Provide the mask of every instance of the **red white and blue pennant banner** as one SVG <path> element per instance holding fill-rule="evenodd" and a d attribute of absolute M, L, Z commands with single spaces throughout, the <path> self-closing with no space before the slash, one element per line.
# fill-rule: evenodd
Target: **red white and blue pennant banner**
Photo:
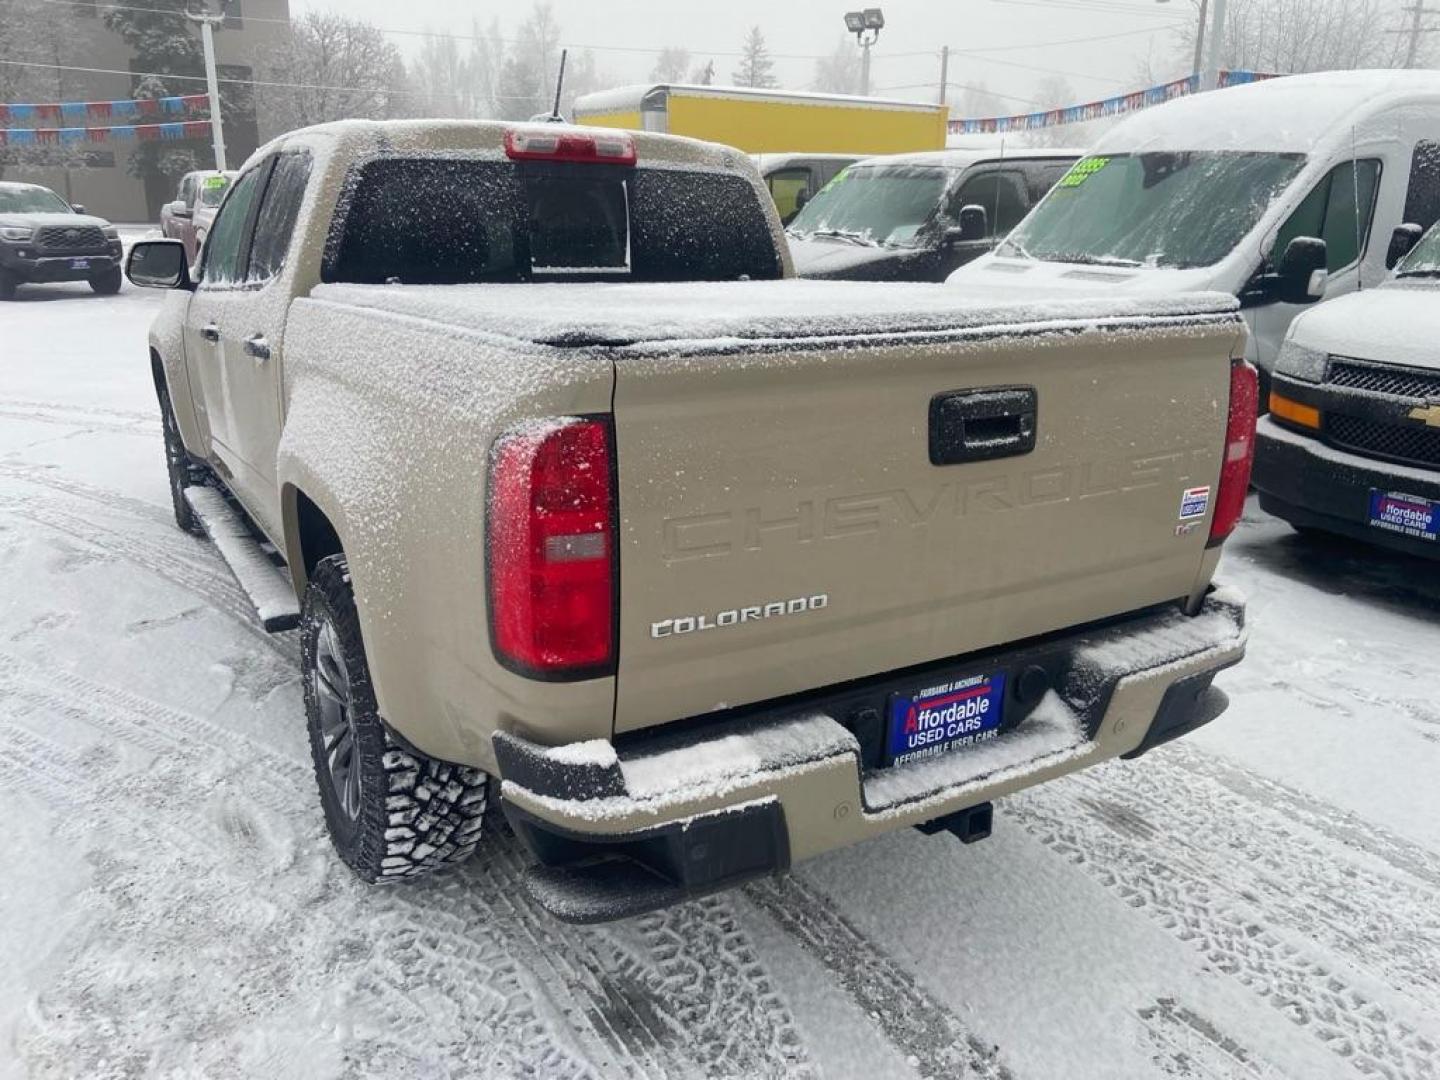
<path fill-rule="evenodd" d="M 101 127 L 28 128 L 0 128 L 0 146 L 30 147 L 135 141 L 171 141 L 188 139 L 209 138 L 211 131 L 211 122 L 207 120 Z"/>
<path fill-rule="evenodd" d="M 87 121 L 93 119 L 125 119 L 181 115 L 207 110 L 209 106 L 208 96 L 204 93 L 148 99 L 52 103 L 0 104 L 0 123 L 13 122 L 38 123 L 58 126 L 59 121 Z"/>
<path fill-rule="evenodd" d="M 949 133 L 966 135 L 1026 131 L 1080 123 L 1136 111 L 1196 93 L 1200 90 L 1199 78 L 1194 75 L 1139 91 L 1078 105 L 1012 116 L 950 120 L 948 127 Z M 1278 77 L 1271 74 L 1243 71 L 1221 71 L 1219 81 L 1221 88 Z"/>

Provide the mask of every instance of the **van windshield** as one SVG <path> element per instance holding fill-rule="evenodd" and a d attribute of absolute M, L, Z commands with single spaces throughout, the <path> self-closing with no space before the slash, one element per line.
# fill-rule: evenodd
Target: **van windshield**
<path fill-rule="evenodd" d="M 1001 254 L 1068 263 L 1185 268 L 1210 266 L 1226 256 L 1253 229 L 1275 197 L 1290 184 L 1305 164 L 1304 154 L 1213 151 L 1102 155 L 1084 158 L 1067 173 L 1000 249 Z"/>
<path fill-rule="evenodd" d="M 808 202 L 789 225 L 788 233 L 799 238 L 822 237 L 873 245 L 914 247 L 917 243 L 917 235 L 934 213 L 957 170 L 932 166 L 898 165 L 851 167 L 840 174 Z"/>
<path fill-rule="evenodd" d="M 1396 277 L 1440 277 L 1440 225 L 1434 225 L 1399 264 L 1396 269 Z"/>

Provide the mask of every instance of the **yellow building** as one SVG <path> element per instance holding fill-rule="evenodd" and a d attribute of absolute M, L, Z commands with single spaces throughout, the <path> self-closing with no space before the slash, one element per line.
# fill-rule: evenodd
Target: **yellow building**
<path fill-rule="evenodd" d="M 948 108 L 940 104 L 723 86 L 644 84 L 584 95 L 574 102 L 575 123 L 669 133 L 728 144 L 748 153 L 784 152 L 837 153 L 868 155 L 942 149 L 945 145 Z"/>

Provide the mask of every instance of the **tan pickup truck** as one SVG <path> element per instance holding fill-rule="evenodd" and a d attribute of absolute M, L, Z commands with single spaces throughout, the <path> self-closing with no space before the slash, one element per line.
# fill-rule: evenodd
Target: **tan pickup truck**
<path fill-rule="evenodd" d="M 1243 600 L 1210 580 L 1247 492 L 1257 393 L 1233 299 L 1204 296 L 977 305 L 950 287 L 792 281 L 777 214 L 751 162 L 734 150 L 662 135 L 461 122 L 346 123 L 295 132 L 257 152 L 230 188 L 194 280 L 175 241 L 136 244 L 128 269 L 134 283 L 173 289 L 150 337 L 177 521 L 212 536 L 272 630 L 300 627 L 308 724 L 324 813 L 339 855 L 366 881 L 405 877 L 472 856 L 492 794 L 536 857 L 530 887 L 560 917 L 588 921 L 628 915 L 779 870 L 828 849 L 908 825 L 974 840 L 989 834 L 992 799 L 1117 756 L 1132 757 L 1214 718 L 1226 704 L 1211 678 L 1244 655 Z"/>

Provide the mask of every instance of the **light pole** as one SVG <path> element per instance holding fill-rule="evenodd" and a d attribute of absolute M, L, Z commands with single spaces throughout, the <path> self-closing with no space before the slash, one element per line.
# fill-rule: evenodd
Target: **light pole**
<path fill-rule="evenodd" d="M 868 96 L 870 84 L 870 48 L 876 41 L 885 24 L 885 20 L 882 10 L 878 8 L 869 8 L 859 11 L 847 12 L 844 17 L 847 30 L 855 34 L 862 51 L 861 96 Z"/>
<path fill-rule="evenodd" d="M 225 10 L 229 5 L 229 0 L 222 0 L 220 14 L 214 15 L 204 12 L 197 13 L 186 10 L 186 18 L 200 25 L 207 83 L 212 139 L 216 171 L 223 171 L 227 168 L 213 34 L 215 25 L 222 24 L 226 16 Z"/>

